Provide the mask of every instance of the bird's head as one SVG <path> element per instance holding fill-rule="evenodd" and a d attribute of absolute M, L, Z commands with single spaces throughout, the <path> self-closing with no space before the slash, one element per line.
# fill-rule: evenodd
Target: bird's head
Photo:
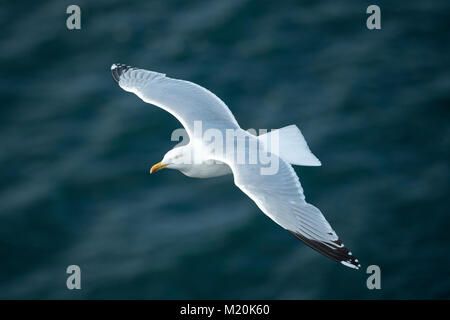
<path fill-rule="evenodd" d="M 161 162 L 158 163 L 152 166 L 150 170 L 150 174 L 165 168 L 171 169 L 182 170 L 189 166 L 187 160 L 188 150 L 187 146 L 177 147 L 172 149 L 166 153 Z"/>

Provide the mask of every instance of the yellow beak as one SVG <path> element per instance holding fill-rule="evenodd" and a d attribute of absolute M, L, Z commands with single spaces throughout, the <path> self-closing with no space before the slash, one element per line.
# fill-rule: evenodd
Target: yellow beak
<path fill-rule="evenodd" d="M 169 164 L 163 164 L 160 162 L 152 166 L 150 170 L 150 174 L 151 174 L 164 168 Z"/>

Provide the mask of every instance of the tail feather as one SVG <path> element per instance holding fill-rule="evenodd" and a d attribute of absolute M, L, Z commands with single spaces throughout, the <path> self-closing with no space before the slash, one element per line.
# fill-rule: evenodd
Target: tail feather
<path fill-rule="evenodd" d="M 306 166 L 321 166 L 320 160 L 312 153 L 307 144 L 307 143 L 300 130 L 296 125 L 291 125 L 275 130 L 273 130 L 265 134 L 259 136 L 258 139 L 263 142 L 269 151 L 276 154 L 284 160 L 291 164 Z"/>

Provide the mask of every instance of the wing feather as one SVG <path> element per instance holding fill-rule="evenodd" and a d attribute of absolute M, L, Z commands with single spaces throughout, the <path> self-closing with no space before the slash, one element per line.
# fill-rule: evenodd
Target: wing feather
<path fill-rule="evenodd" d="M 145 102 L 156 105 L 170 113 L 178 119 L 191 137 L 194 130 L 194 121 L 201 121 L 202 125 L 202 131 L 212 128 L 222 128 L 239 129 L 239 126 L 233 115 L 225 103 L 210 91 L 192 82 L 170 78 L 164 74 L 160 73 L 128 66 L 121 64 L 113 64 L 111 68 L 111 73 L 114 80 L 126 91 L 134 93 Z"/>
<path fill-rule="evenodd" d="M 239 164 L 229 159 L 224 161 L 232 168 L 235 184 L 256 203 L 261 210 L 274 221 L 306 244 L 324 255 L 349 267 L 359 269 L 360 263 L 344 245 L 318 208 L 306 202 L 300 182 L 292 166 L 280 158 L 272 154 L 272 161 L 278 161 L 278 171 L 270 176 L 261 174 L 262 164 Z"/>

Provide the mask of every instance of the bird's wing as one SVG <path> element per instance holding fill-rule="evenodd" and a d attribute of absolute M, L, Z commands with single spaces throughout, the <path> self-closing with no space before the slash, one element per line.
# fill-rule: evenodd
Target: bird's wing
<path fill-rule="evenodd" d="M 358 261 L 344 245 L 323 215 L 316 207 L 306 202 L 299 179 L 291 165 L 272 154 L 272 161 L 278 161 L 278 171 L 274 174 L 261 175 L 262 164 L 239 164 L 229 160 L 223 159 L 232 169 L 235 183 L 243 192 L 249 196 L 266 215 L 306 244 L 324 255 L 349 267 L 358 269 L 360 265 Z"/>
<path fill-rule="evenodd" d="M 112 78 L 126 91 L 133 92 L 145 102 L 153 104 L 169 112 L 179 120 L 187 131 L 191 138 L 194 131 L 194 121 L 201 121 L 202 125 L 202 131 L 212 128 L 223 128 L 238 129 L 239 126 L 233 115 L 224 102 L 208 90 L 192 82 L 170 78 L 161 73 L 136 68 L 120 64 L 113 64 L 111 68 Z"/>

